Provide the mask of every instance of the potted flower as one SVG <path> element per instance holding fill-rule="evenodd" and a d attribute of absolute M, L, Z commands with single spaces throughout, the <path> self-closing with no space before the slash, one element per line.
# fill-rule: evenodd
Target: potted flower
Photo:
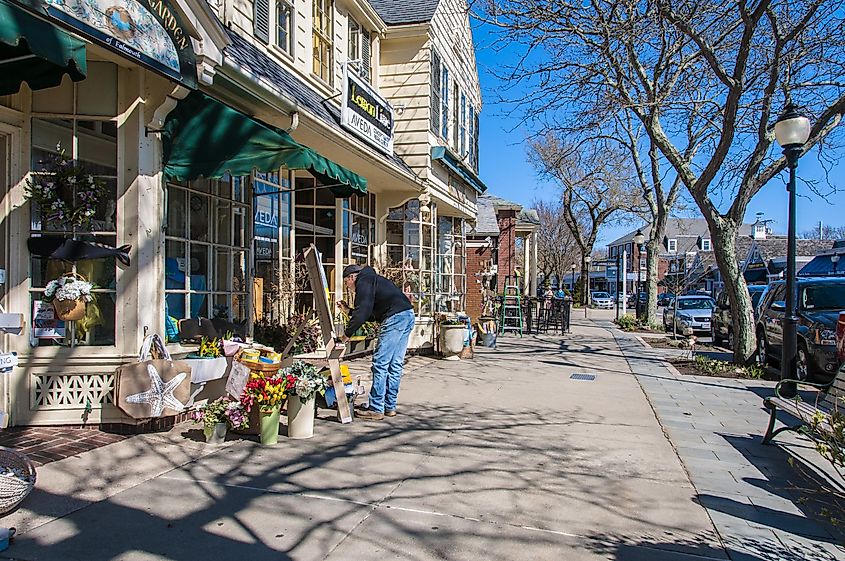
<path fill-rule="evenodd" d="M 452 360 L 458 360 L 460 354 L 463 350 L 467 332 L 467 326 L 465 321 L 458 319 L 446 319 L 441 322 L 440 326 L 441 348 L 446 358 Z"/>
<path fill-rule="evenodd" d="M 288 422 L 288 434 L 289 438 L 302 439 L 311 438 L 313 434 L 314 422 L 316 407 L 316 394 L 324 395 L 326 387 L 326 378 L 320 374 L 317 367 L 297 359 L 290 367 L 283 369 L 282 373 L 285 377 L 286 391 L 289 397 L 287 410 Z"/>
<path fill-rule="evenodd" d="M 227 428 L 239 429 L 248 427 L 248 419 L 242 402 L 224 396 L 212 401 L 209 401 L 194 411 L 192 415 L 194 422 L 203 424 L 203 431 L 207 442 L 211 444 L 219 444 L 225 441 Z"/>
<path fill-rule="evenodd" d="M 93 284 L 85 280 L 82 276 L 75 273 L 69 273 L 48 283 L 43 294 L 42 300 L 53 303 L 58 319 L 65 321 L 75 321 L 84 318 L 87 303 L 93 300 Z"/>
<path fill-rule="evenodd" d="M 255 407 L 259 408 L 260 426 L 260 440 L 262 445 L 275 445 L 278 441 L 280 406 L 285 397 L 285 381 L 276 371 L 273 375 L 265 376 L 262 372 L 252 371 L 240 399 L 245 412 L 249 412 Z"/>

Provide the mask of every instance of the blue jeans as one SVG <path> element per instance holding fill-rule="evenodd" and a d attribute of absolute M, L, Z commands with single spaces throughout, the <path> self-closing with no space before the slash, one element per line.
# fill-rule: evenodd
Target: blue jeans
<path fill-rule="evenodd" d="M 372 368 L 373 381 L 369 396 L 369 409 L 379 412 L 395 410 L 409 337 L 415 323 L 415 316 L 413 310 L 407 310 L 393 315 L 385 319 L 380 326 L 377 345 L 373 355 Z"/>

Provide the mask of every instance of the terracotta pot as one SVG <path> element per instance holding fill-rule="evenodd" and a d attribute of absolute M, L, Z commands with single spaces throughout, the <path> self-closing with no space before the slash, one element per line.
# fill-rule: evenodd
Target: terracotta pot
<path fill-rule="evenodd" d="M 84 317 L 86 309 L 86 304 L 83 299 L 73 300 L 63 300 L 53 299 L 53 305 L 58 319 L 65 321 L 76 321 L 81 319 Z"/>

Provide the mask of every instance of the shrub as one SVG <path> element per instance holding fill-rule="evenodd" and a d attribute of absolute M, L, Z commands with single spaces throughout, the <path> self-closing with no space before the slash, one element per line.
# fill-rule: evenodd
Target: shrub
<path fill-rule="evenodd" d="M 734 375 L 741 378 L 759 379 L 763 377 L 765 371 L 760 367 L 756 365 L 744 366 L 738 366 L 730 362 L 712 359 L 706 357 L 702 355 L 695 355 L 694 359 L 694 363 L 697 369 L 705 375 L 714 376 Z"/>
<path fill-rule="evenodd" d="M 624 331 L 634 331 L 640 329 L 643 325 L 641 321 L 634 316 L 627 314 L 622 316 L 614 322 Z"/>

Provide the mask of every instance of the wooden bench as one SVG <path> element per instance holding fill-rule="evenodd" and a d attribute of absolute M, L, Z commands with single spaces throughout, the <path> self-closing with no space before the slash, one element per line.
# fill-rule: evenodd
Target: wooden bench
<path fill-rule="evenodd" d="M 819 438 L 817 431 L 825 431 L 829 434 L 834 430 L 828 421 L 833 411 L 845 416 L 845 364 L 843 364 L 832 381 L 827 384 L 813 384 L 805 382 L 799 382 L 820 389 L 813 403 L 802 400 L 800 396 L 792 397 L 783 397 L 780 391 L 783 385 L 787 383 L 795 384 L 795 380 L 783 380 L 776 385 L 776 396 L 764 398 L 764 406 L 770 410 L 770 418 L 767 430 L 762 443 L 767 444 L 779 433 L 788 430 L 800 433 L 815 441 Z M 799 424 L 783 426 L 774 431 L 777 410 L 783 410 L 800 420 Z M 816 415 L 821 415 L 821 422 L 816 423 L 812 422 Z"/>

